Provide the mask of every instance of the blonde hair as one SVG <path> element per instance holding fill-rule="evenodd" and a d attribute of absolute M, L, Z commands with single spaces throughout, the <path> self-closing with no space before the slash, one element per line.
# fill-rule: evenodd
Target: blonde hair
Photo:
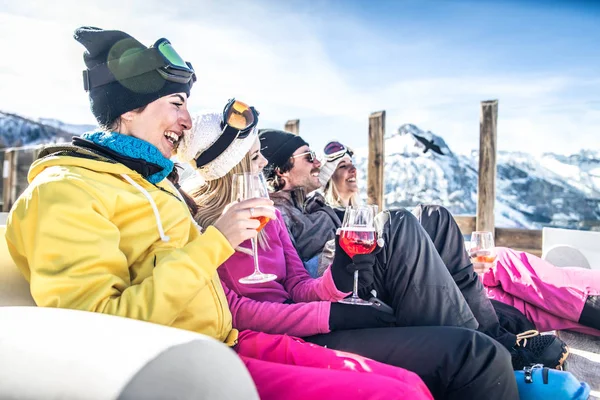
<path fill-rule="evenodd" d="M 343 205 L 341 197 L 333 179 L 333 175 L 326 184 L 324 190 L 324 196 L 325 200 L 329 205 L 333 207 L 344 208 L 347 206 L 357 206 L 361 204 L 360 198 L 358 193 L 353 193 L 349 200 L 347 205 Z"/>
<path fill-rule="evenodd" d="M 223 177 L 205 182 L 205 184 L 187 191 L 195 202 L 199 209 L 195 217 L 196 220 L 200 226 L 205 227 L 213 224 L 221 215 L 226 205 L 231 203 L 232 183 L 233 175 L 236 173 L 251 172 L 251 164 L 250 155 L 248 152 L 242 160 L 227 173 Z M 268 237 L 263 228 L 258 235 L 258 243 L 262 250 L 269 250 Z"/>

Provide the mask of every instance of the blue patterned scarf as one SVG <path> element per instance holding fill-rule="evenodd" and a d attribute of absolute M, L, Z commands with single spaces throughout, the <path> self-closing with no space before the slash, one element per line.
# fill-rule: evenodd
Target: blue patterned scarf
<path fill-rule="evenodd" d="M 131 158 L 140 159 L 160 166 L 162 170 L 144 178 L 150 182 L 155 184 L 161 181 L 169 175 L 174 167 L 174 163 L 169 159 L 163 156 L 161 152 L 153 145 L 143 140 L 131 136 L 125 135 L 115 132 L 92 132 L 81 134 L 82 138 L 109 149 L 120 154 Z"/>

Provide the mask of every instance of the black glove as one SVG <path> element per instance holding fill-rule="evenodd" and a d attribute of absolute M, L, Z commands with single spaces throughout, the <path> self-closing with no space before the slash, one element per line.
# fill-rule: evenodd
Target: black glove
<path fill-rule="evenodd" d="M 331 303 L 329 322 L 330 331 L 342 330 L 389 327 L 395 326 L 396 319 L 394 315 L 380 310 L 375 306 L 361 306 L 339 303 Z"/>
<path fill-rule="evenodd" d="M 358 284 L 359 288 L 367 287 L 373 284 L 374 280 L 374 276 L 373 267 L 376 262 L 376 255 L 380 252 L 382 248 L 377 246 L 375 250 L 368 254 L 360 254 L 356 255 L 351 259 L 339 244 L 339 235 L 336 235 L 335 244 L 335 253 L 331 268 L 331 272 L 336 288 L 343 292 L 349 292 L 353 290 L 354 271 L 358 270 L 359 279 Z"/>

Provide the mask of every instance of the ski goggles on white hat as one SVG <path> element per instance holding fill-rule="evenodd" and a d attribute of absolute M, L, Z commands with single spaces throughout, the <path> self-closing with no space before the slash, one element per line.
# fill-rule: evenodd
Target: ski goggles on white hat
<path fill-rule="evenodd" d="M 343 157 L 343 156 L 347 154 L 351 157 L 353 156 L 353 151 L 349 149 L 338 141 L 331 141 L 325 146 L 324 151 L 325 161 L 332 162 Z"/>
<path fill-rule="evenodd" d="M 218 139 L 196 159 L 196 166 L 199 168 L 209 163 L 215 159 L 221 154 L 237 139 L 243 139 L 249 136 L 256 127 L 258 120 L 259 112 L 253 107 L 233 98 L 228 101 L 223 111 L 221 126 L 222 132 Z"/>

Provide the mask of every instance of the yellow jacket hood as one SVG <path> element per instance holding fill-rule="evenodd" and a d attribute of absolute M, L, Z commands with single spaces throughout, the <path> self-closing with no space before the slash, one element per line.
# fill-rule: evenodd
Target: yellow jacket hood
<path fill-rule="evenodd" d="M 76 166 L 89 169 L 98 172 L 118 175 L 125 174 L 138 174 L 124 165 L 97 153 L 87 149 L 71 145 L 56 145 L 47 147 L 41 151 L 38 157 L 31 165 L 28 174 L 28 182 L 31 183 L 33 179 L 45 169 L 54 166 Z"/>

